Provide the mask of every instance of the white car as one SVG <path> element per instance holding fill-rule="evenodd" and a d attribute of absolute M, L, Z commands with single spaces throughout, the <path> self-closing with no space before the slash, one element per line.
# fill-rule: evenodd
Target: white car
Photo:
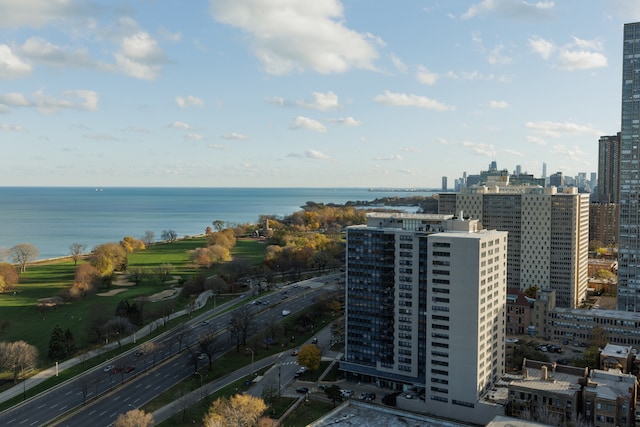
<path fill-rule="evenodd" d="M 108 372 L 109 372 L 116 366 L 112 365 L 107 365 L 107 366 L 103 368 L 103 372 L 107 373 Z"/>

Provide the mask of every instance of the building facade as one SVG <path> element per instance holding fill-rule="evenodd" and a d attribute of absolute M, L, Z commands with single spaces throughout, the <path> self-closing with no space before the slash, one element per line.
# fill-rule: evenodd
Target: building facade
<path fill-rule="evenodd" d="M 478 420 L 485 422 L 495 415 L 496 408 L 487 411 L 479 402 L 481 396 L 504 375 L 507 233 L 493 230 L 478 230 L 478 221 L 444 215 L 368 213 L 366 225 L 349 227 L 347 233 L 346 289 L 345 306 L 345 356 L 339 367 L 348 374 L 364 382 L 372 382 L 382 387 L 397 390 L 418 387 L 424 390 L 424 401 L 410 402 L 413 410 L 468 421 Z"/>
<path fill-rule="evenodd" d="M 556 290 L 557 306 L 577 308 L 586 296 L 588 281 L 589 203 L 589 195 L 578 193 L 576 187 L 569 187 L 558 193 L 557 187 L 521 186 L 508 186 L 496 181 L 491 185 L 477 186 L 464 189 L 459 193 L 439 194 L 439 214 L 447 214 L 462 211 L 464 215 L 479 220 L 483 228 L 509 231 L 507 287 L 525 290 L 532 287 Z"/>
<path fill-rule="evenodd" d="M 597 187 L 597 194 L 596 201 L 599 203 L 618 203 L 619 180 L 620 148 L 621 132 L 611 136 L 601 136 L 599 140 Z"/>

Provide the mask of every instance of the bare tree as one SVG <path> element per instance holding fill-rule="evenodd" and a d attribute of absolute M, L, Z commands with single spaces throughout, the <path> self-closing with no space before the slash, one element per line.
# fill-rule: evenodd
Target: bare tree
<path fill-rule="evenodd" d="M 38 361 L 38 351 L 36 347 L 27 343 L 24 341 L 18 341 L 14 342 L 0 342 L 0 366 L 1 370 L 12 371 L 14 383 L 17 383 L 18 375 L 22 372 L 23 374 L 25 370 L 34 368 Z"/>
<path fill-rule="evenodd" d="M 254 320 L 249 305 L 244 305 L 232 312 L 229 326 L 232 335 L 235 339 L 238 353 L 241 345 L 246 345 L 247 339 L 254 327 Z"/>
<path fill-rule="evenodd" d="M 146 268 L 144 267 L 133 267 L 128 270 L 129 275 L 128 276 L 129 280 L 130 280 L 138 286 L 144 279 L 148 277 L 148 272 Z"/>
<path fill-rule="evenodd" d="M 36 259 L 39 254 L 39 250 L 34 246 L 28 243 L 21 243 L 14 246 L 9 250 L 12 258 L 14 262 L 20 265 L 20 272 L 22 273 L 26 271 L 26 267 L 28 263 Z"/>
<path fill-rule="evenodd" d="M 163 240 L 169 243 L 175 242 L 177 239 L 177 233 L 173 230 L 163 230 L 162 234 L 161 235 L 162 240 Z"/>
<path fill-rule="evenodd" d="M 174 328 L 174 337 L 176 341 L 178 344 L 178 348 L 177 352 L 180 353 L 182 349 L 182 344 L 185 337 L 190 333 L 190 329 L 186 324 L 182 323 L 181 323 Z"/>
<path fill-rule="evenodd" d="M 74 262 L 74 266 L 75 264 L 76 266 L 78 261 L 86 251 L 87 245 L 85 244 L 74 242 L 69 247 L 70 254 Z"/>
<path fill-rule="evenodd" d="M 224 229 L 225 225 L 225 221 L 221 220 L 214 220 L 212 223 L 216 231 L 221 231 Z"/>
<path fill-rule="evenodd" d="M 155 425 L 155 422 L 152 414 L 142 411 L 144 410 L 134 409 L 122 414 L 120 414 L 117 419 L 113 425 L 113 427 L 151 427 Z"/>
<path fill-rule="evenodd" d="M 144 235 L 141 239 L 145 244 L 147 246 L 151 245 L 154 241 L 155 237 L 155 233 L 153 231 L 147 230 Z"/>
<path fill-rule="evenodd" d="M 121 339 L 126 335 L 132 332 L 136 328 L 133 324 L 128 318 L 120 316 L 116 316 L 104 323 L 103 329 L 107 335 L 107 337 L 111 336 L 115 336 L 119 347 L 121 346 Z"/>
<path fill-rule="evenodd" d="M 154 269 L 155 273 L 161 281 L 164 284 L 174 270 L 175 269 L 173 265 L 168 263 L 164 263 L 159 265 Z"/>
<path fill-rule="evenodd" d="M 220 339 L 211 329 L 198 337 L 198 344 L 201 352 L 207 356 L 208 360 L 208 366 L 210 371 L 212 368 L 212 363 L 213 359 L 218 352 L 222 351 L 223 348 L 221 344 Z M 197 368 L 197 362 L 194 358 L 194 364 Z"/>

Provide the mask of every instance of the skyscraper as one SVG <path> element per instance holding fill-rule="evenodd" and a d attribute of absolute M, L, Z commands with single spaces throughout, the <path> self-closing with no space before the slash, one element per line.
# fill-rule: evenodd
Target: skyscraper
<path fill-rule="evenodd" d="M 619 132 L 617 135 L 609 136 L 601 136 L 599 140 L 598 161 L 598 171 L 597 196 L 596 201 L 600 203 L 618 203 L 619 171 L 620 147 L 620 141 L 621 135 Z"/>
<path fill-rule="evenodd" d="M 619 201 L 620 205 L 619 216 L 619 265 L 618 298 L 617 305 L 619 310 L 634 311 L 640 311 L 640 149 L 640 100 L 640 62 L 637 58 L 640 53 L 640 22 L 624 24 L 623 49 L 623 67 L 621 115 L 620 165 Z"/>

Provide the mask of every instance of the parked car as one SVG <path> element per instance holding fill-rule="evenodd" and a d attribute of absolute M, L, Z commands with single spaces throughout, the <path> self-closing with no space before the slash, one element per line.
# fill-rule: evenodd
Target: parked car
<path fill-rule="evenodd" d="M 352 397 L 352 396 L 354 392 L 351 390 L 349 390 L 341 389 L 340 392 L 343 398 L 348 398 Z"/>
<path fill-rule="evenodd" d="M 296 391 L 298 393 L 304 394 L 309 393 L 309 388 L 305 387 L 299 387 L 301 388 L 297 388 Z"/>

